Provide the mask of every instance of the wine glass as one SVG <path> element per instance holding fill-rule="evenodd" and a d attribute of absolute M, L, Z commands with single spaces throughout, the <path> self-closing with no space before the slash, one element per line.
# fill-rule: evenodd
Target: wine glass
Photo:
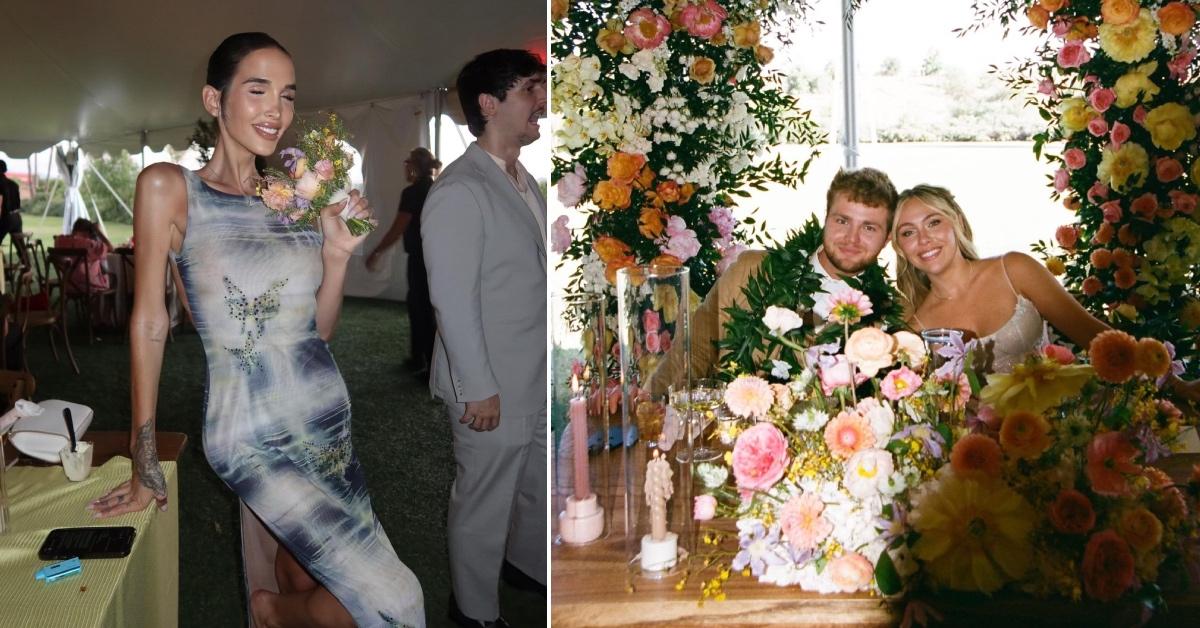
<path fill-rule="evenodd" d="M 682 449 L 675 455 L 678 462 L 703 462 L 715 460 L 721 456 L 721 452 L 706 445 L 703 433 L 707 425 L 715 420 L 717 408 L 723 403 L 723 384 L 717 379 L 701 379 L 695 381 L 691 389 L 671 387 L 669 394 L 670 404 L 684 420 L 684 437 L 693 441 L 694 445 L 690 461 L 686 449 Z"/>

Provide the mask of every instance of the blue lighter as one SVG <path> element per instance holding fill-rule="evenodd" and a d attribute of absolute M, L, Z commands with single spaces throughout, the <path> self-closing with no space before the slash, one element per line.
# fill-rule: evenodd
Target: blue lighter
<path fill-rule="evenodd" d="M 44 580 L 47 582 L 53 582 L 58 580 L 82 572 L 82 565 L 80 560 L 77 556 L 69 559 L 43 567 L 35 573 L 36 580 Z"/>

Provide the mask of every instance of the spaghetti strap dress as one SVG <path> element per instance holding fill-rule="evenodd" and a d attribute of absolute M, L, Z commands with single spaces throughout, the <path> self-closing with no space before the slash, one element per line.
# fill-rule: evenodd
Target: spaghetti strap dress
<path fill-rule="evenodd" d="M 202 448 L 212 468 L 242 501 L 242 532 L 248 594 L 257 589 L 277 590 L 271 565 L 274 552 L 261 546 L 277 540 L 345 606 L 359 626 L 424 626 L 423 596 L 415 575 L 399 559 L 372 508 L 362 468 L 351 446 L 351 408 L 347 390 L 328 346 L 316 329 L 316 293 L 323 275 L 320 233 L 283 226 L 256 197 L 229 194 L 211 187 L 194 172 L 182 168 L 187 186 L 188 218 L 184 242 L 175 259 L 208 363 Z"/>

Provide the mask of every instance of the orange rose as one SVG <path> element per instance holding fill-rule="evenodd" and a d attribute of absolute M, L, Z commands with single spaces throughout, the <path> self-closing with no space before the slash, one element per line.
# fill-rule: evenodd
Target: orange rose
<path fill-rule="evenodd" d="M 1117 287 L 1121 289 L 1130 289 L 1137 283 L 1136 275 L 1132 269 L 1128 268 L 1119 268 L 1114 274 L 1114 282 Z"/>
<path fill-rule="evenodd" d="M 606 267 L 605 276 L 608 281 L 611 285 L 616 285 L 616 274 L 619 269 L 636 266 L 636 260 L 632 257 L 626 257 L 609 262 Z"/>
<path fill-rule="evenodd" d="M 673 181 L 668 180 L 659 183 L 656 189 L 656 192 L 659 198 L 668 203 L 677 203 L 680 197 L 680 186 Z"/>
<path fill-rule="evenodd" d="M 632 254 L 629 246 L 617 238 L 609 236 L 602 236 L 597 238 L 593 245 L 593 249 L 601 260 L 607 264 L 619 259 L 628 257 Z"/>
<path fill-rule="evenodd" d="M 1103 286 L 1099 279 L 1094 276 L 1088 276 L 1082 283 L 1081 288 L 1083 293 L 1089 297 L 1094 296 L 1102 290 Z"/>
<path fill-rule="evenodd" d="M 760 64 L 765 65 L 769 64 L 773 60 L 774 54 L 773 50 L 769 47 L 764 45 L 760 45 L 755 48 L 755 55 Z"/>
<path fill-rule="evenodd" d="M 1140 3 L 1136 0 L 1103 0 L 1101 6 L 1101 15 L 1104 23 L 1116 26 L 1126 24 L 1138 17 L 1141 8 Z"/>
<path fill-rule="evenodd" d="M 556 22 L 562 19 L 566 16 L 569 7 L 568 0 L 551 0 L 550 5 L 552 22 Z"/>
<path fill-rule="evenodd" d="M 680 195 L 679 204 L 686 204 L 690 199 L 694 193 L 695 189 L 692 183 L 685 183 L 680 190 Z"/>
<path fill-rule="evenodd" d="M 621 185 L 630 185 L 639 174 L 646 163 L 646 156 L 639 154 L 617 152 L 608 159 L 607 166 L 607 173 L 613 181 Z"/>
<path fill-rule="evenodd" d="M 1041 5 L 1032 5 L 1027 11 L 1027 17 L 1032 25 L 1041 30 L 1046 30 L 1050 17 L 1049 13 Z"/>
<path fill-rule="evenodd" d="M 664 268 L 677 268 L 682 266 L 682 261 L 673 255 L 663 253 L 650 261 L 649 265 L 653 267 Z"/>
<path fill-rule="evenodd" d="M 1162 32 L 1169 35 L 1178 36 L 1186 34 L 1191 28 L 1195 22 L 1195 11 L 1183 2 L 1177 1 L 1168 3 L 1158 10 L 1157 14 Z"/>
<path fill-rule="evenodd" d="M 1074 489 L 1063 489 L 1059 494 L 1056 499 L 1049 507 L 1049 518 L 1054 528 L 1060 532 L 1068 534 L 1083 534 L 1094 528 L 1096 517 L 1094 509 L 1089 499 L 1082 493 Z"/>
<path fill-rule="evenodd" d="M 723 31 L 718 33 L 712 36 L 709 40 L 714 46 L 724 46 L 728 41 Z"/>
<path fill-rule="evenodd" d="M 1049 13 L 1053 13 L 1061 9 L 1066 4 L 1066 0 L 1039 0 L 1038 4 Z"/>
<path fill-rule="evenodd" d="M 1125 224 L 1119 229 L 1117 235 L 1118 240 L 1120 243 L 1130 247 L 1134 246 L 1140 242 L 1140 238 L 1133 231 L 1129 224 Z"/>
<path fill-rule="evenodd" d="M 712 83 L 715 78 L 715 74 L 716 68 L 715 63 L 711 58 L 700 56 L 692 64 L 689 71 L 690 77 L 697 82 L 704 85 Z"/>
<path fill-rule="evenodd" d="M 1135 264 L 1136 259 L 1127 249 L 1121 248 L 1113 250 L 1113 264 L 1120 268 L 1133 268 Z"/>
<path fill-rule="evenodd" d="M 979 475 L 994 478 L 1000 478 L 1003 457 L 1000 446 L 990 437 L 980 434 L 968 434 L 956 442 L 952 449 L 951 456 L 951 466 L 955 473 L 962 476 Z"/>
<path fill-rule="evenodd" d="M 1049 424 L 1043 416 L 1023 411 L 1017 411 L 1004 418 L 1000 430 L 1000 443 L 1009 455 L 1016 458 L 1036 459 L 1049 448 L 1052 443 Z"/>
<path fill-rule="evenodd" d="M 611 180 L 605 180 L 598 183 L 594 190 L 592 199 L 602 210 L 615 211 L 629 207 L 631 200 L 631 190 L 629 186 L 619 184 Z"/>
<path fill-rule="evenodd" d="M 1113 261 L 1113 253 L 1107 249 L 1101 248 L 1094 249 L 1090 255 L 1090 263 L 1094 268 L 1103 270 L 1109 267 Z"/>
<path fill-rule="evenodd" d="M 1170 355 L 1163 343 L 1153 338 L 1144 338 L 1138 341 L 1135 356 L 1136 370 L 1152 378 L 1157 378 L 1163 376 L 1169 371 L 1171 364 Z"/>
<path fill-rule="evenodd" d="M 603 50 L 609 54 L 615 56 L 619 53 L 624 52 L 627 47 L 632 47 L 619 29 L 614 30 L 606 28 L 602 28 L 599 32 L 596 38 L 597 45 Z"/>
<path fill-rule="evenodd" d="M 638 224 L 639 232 L 645 237 L 652 240 L 657 238 L 662 235 L 665 225 L 666 216 L 664 212 L 658 208 L 653 206 L 645 206 L 642 210 L 638 220 Z"/>
<path fill-rule="evenodd" d="M 1115 234 L 1115 230 L 1110 222 L 1103 222 L 1093 238 L 1093 242 L 1103 245 L 1106 245 L 1110 243 Z"/>
<path fill-rule="evenodd" d="M 1093 23 L 1086 17 L 1079 17 L 1072 21 L 1071 26 L 1065 36 L 1066 40 L 1086 40 L 1098 37 L 1099 33 L 1098 26 Z"/>
<path fill-rule="evenodd" d="M 1077 197 L 1073 196 L 1068 196 L 1063 199 L 1063 207 L 1071 211 L 1077 211 L 1081 206 L 1081 201 Z"/>
<path fill-rule="evenodd" d="M 645 190 L 650 188 L 655 178 L 654 172 L 648 166 L 644 166 L 637 180 L 637 187 L 640 189 Z"/>
<path fill-rule="evenodd" d="M 735 46 L 741 48 L 753 48 L 758 45 L 760 37 L 760 25 L 756 22 L 747 22 L 733 26 L 733 41 Z"/>

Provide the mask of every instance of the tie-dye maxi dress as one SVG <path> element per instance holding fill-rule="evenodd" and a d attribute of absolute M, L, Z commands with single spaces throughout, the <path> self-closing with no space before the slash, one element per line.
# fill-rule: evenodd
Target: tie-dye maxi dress
<path fill-rule="evenodd" d="M 188 192 L 188 223 L 182 248 L 176 259 L 196 327 L 208 358 L 203 448 L 211 467 L 242 500 L 243 553 L 246 559 L 248 589 L 264 588 L 251 574 L 273 575 L 270 565 L 252 564 L 270 561 L 270 553 L 250 551 L 251 536 L 267 540 L 259 522 L 349 610 L 359 626 L 424 626 L 422 590 L 414 575 L 398 558 L 373 511 L 362 468 L 351 447 L 350 405 L 346 388 L 326 342 L 318 334 L 315 321 L 316 293 L 322 278 L 321 236 L 314 231 L 293 229 L 279 223 L 255 197 L 226 194 L 207 185 L 197 174 L 184 169 Z"/>

